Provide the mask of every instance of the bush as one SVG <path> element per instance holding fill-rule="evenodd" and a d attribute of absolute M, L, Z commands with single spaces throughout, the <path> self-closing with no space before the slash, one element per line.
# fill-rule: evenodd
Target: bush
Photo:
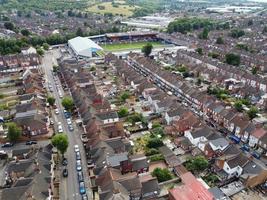
<path fill-rule="evenodd" d="M 161 182 L 167 181 L 171 179 L 172 179 L 172 175 L 171 174 L 167 168 L 163 169 L 159 168 L 155 168 L 152 173 L 153 178 L 154 177 L 157 177 L 158 181 Z"/>
<path fill-rule="evenodd" d="M 158 138 L 150 138 L 147 143 L 146 147 L 149 148 L 157 148 L 163 146 L 163 142 Z"/>
<path fill-rule="evenodd" d="M 186 164 L 186 168 L 190 171 L 200 171 L 205 170 L 208 166 L 209 164 L 207 159 L 202 156 L 197 156 L 197 157 L 189 159 Z"/>
<path fill-rule="evenodd" d="M 128 116 L 129 112 L 127 108 L 123 107 L 119 109 L 121 110 L 118 111 L 118 115 L 120 118 Z"/>
<path fill-rule="evenodd" d="M 145 152 L 146 157 L 147 156 L 151 156 L 157 154 L 159 154 L 159 150 L 154 148 L 149 148 L 151 149 L 146 149 Z"/>
<path fill-rule="evenodd" d="M 151 156 L 149 157 L 151 158 L 149 158 L 151 162 L 156 161 L 164 160 L 164 156 L 161 154 L 156 154 Z"/>

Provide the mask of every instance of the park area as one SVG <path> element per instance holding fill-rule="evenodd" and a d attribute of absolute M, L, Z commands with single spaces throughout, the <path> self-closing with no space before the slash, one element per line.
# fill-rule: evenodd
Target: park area
<path fill-rule="evenodd" d="M 132 15 L 134 10 L 136 7 L 137 6 L 133 6 L 127 5 L 125 1 L 115 1 L 113 2 L 105 2 L 98 4 L 96 4 L 88 8 L 87 10 L 90 12 L 102 14 L 107 14 L 109 13 L 113 15 L 121 15 L 126 16 L 128 17 Z"/>
<path fill-rule="evenodd" d="M 133 50 L 137 50 L 142 49 L 142 47 L 148 43 L 148 42 L 134 42 L 130 43 L 126 43 L 112 44 L 104 44 L 100 46 L 106 51 L 114 52 L 115 51 Z M 149 42 L 150 43 L 152 44 L 154 48 L 157 47 L 162 47 L 166 46 L 166 45 L 160 42 Z"/>

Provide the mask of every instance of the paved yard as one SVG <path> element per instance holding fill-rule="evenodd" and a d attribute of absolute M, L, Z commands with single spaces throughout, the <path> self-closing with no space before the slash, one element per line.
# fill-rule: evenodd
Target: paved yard
<path fill-rule="evenodd" d="M 267 197 L 263 197 L 263 195 L 253 191 L 249 190 L 250 191 L 245 192 L 247 191 L 243 191 L 239 193 L 234 195 L 233 197 L 232 195 L 232 200 L 249 200 L 247 199 L 252 200 L 266 200 L 267 198 Z"/>

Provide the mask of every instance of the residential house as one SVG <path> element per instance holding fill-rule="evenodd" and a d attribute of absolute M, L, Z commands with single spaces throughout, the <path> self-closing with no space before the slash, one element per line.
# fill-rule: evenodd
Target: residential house
<path fill-rule="evenodd" d="M 261 137 L 262 138 L 265 134 L 266 136 L 267 132 L 265 129 L 261 128 L 256 128 L 249 137 L 249 146 L 255 148 L 258 143 Z"/>
<path fill-rule="evenodd" d="M 201 182 L 197 180 L 191 172 L 186 172 L 188 173 L 183 174 L 180 176 L 182 180 L 183 185 L 177 187 L 173 189 L 169 190 L 169 200 L 214 200 L 214 198 L 211 192 L 209 192 Z"/>

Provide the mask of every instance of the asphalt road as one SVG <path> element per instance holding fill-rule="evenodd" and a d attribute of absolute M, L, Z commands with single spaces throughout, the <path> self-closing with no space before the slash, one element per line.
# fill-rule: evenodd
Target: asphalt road
<path fill-rule="evenodd" d="M 57 76 L 55 81 L 52 73 L 52 69 L 53 65 L 57 64 L 56 58 L 60 56 L 59 50 L 51 50 L 44 55 L 43 60 L 43 67 L 46 79 L 51 84 L 53 88 L 53 93 L 50 94 L 56 99 L 56 104 L 59 110 L 59 114 L 57 115 L 53 112 L 53 116 L 56 129 L 57 131 L 57 123 L 60 122 L 62 123 L 63 130 L 68 136 L 69 142 L 69 146 L 67 151 L 64 156 L 68 159 L 68 163 L 67 167 L 68 171 L 68 177 L 64 178 L 62 175 L 62 171 L 64 167 L 60 164 L 61 177 L 60 192 L 60 199 L 65 200 L 80 200 L 81 196 L 79 192 L 79 186 L 77 177 L 76 164 L 76 156 L 74 150 L 74 145 L 79 145 L 82 160 L 83 172 L 88 199 L 91 199 L 92 194 L 89 185 L 89 177 L 86 171 L 86 159 L 85 154 L 80 137 L 81 132 L 78 129 L 74 123 L 73 119 L 72 122 L 74 127 L 74 131 L 69 131 L 67 123 L 63 112 L 63 108 L 61 104 L 61 99 L 59 96 L 59 92 L 57 89 L 58 87 L 64 97 L 64 92 L 60 83 L 60 82 Z M 56 81 L 59 86 L 56 86 Z"/>

